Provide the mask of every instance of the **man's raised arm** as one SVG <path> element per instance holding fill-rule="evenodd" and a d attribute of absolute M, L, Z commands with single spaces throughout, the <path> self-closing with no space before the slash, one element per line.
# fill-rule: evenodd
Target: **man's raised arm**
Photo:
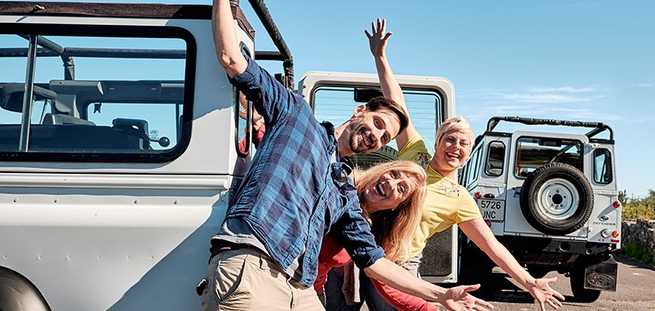
<path fill-rule="evenodd" d="M 215 47 L 218 59 L 231 79 L 231 83 L 240 91 L 244 93 L 248 99 L 253 101 L 255 109 L 264 119 L 267 126 L 277 123 L 280 119 L 290 115 L 296 116 L 298 109 L 306 108 L 303 101 L 275 79 L 254 61 L 249 61 L 242 55 L 236 35 L 232 13 L 229 0 L 214 0 L 213 7 L 213 26 Z"/>
<path fill-rule="evenodd" d="M 386 55 L 386 45 L 392 33 L 386 31 L 386 20 L 382 19 L 377 19 L 371 26 L 371 34 L 365 29 L 365 33 L 369 40 L 370 48 L 372 54 L 375 61 L 377 71 L 383 95 L 387 98 L 393 100 L 403 107 L 407 110 L 407 108 L 401 88 L 392 71 Z M 400 151 L 408 142 L 409 138 L 417 134 L 410 117 L 407 128 L 396 137 L 396 141 Z"/>
<path fill-rule="evenodd" d="M 213 0 L 212 24 L 214 29 L 214 39 L 217 56 L 219 61 L 224 68 L 227 74 L 232 78 L 246 70 L 247 66 L 247 62 L 241 53 L 235 35 L 234 22 L 229 0 Z"/>

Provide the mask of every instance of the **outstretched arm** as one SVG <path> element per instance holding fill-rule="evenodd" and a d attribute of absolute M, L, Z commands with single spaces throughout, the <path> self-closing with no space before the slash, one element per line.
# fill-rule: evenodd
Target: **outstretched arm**
<path fill-rule="evenodd" d="M 406 294 L 395 289 L 376 280 L 371 280 L 371 282 L 380 295 L 383 297 L 386 302 L 390 304 L 399 311 L 438 311 L 437 307 L 428 303 L 428 302 L 421 298 Z"/>
<path fill-rule="evenodd" d="M 243 73 L 247 67 L 247 62 L 241 53 L 236 39 L 233 18 L 229 0 L 213 0 L 212 22 L 215 46 L 218 59 L 221 64 L 225 69 L 226 73 L 232 78 L 239 74 Z"/>
<path fill-rule="evenodd" d="M 443 288 L 422 280 L 411 274 L 403 268 L 384 258 L 384 250 L 376 244 L 375 238 L 371 232 L 370 226 L 363 216 L 361 208 L 355 204 L 351 204 L 337 222 L 333 225 L 331 229 L 337 242 L 344 246 L 352 259 L 368 276 L 401 291 L 424 299 L 431 302 L 438 302 L 450 310 L 474 310 L 485 311 L 494 307 L 490 304 L 467 293 L 476 290 L 480 285 L 455 287 L 447 290 Z"/>
<path fill-rule="evenodd" d="M 428 301 L 437 302 L 444 306 L 447 310 L 477 310 L 484 311 L 494 309 L 490 303 L 470 295 L 469 292 L 477 290 L 480 285 L 466 285 L 445 289 L 415 277 L 403 268 L 384 258 L 381 258 L 374 263 L 363 270 L 367 276 L 388 285 L 401 291 L 424 299 Z"/>
<path fill-rule="evenodd" d="M 560 301 L 565 299 L 561 294 L 550 287 L 550 284 L 556 281 L 556 278 L 547 278 L 535 279 L 521 266 L 511 254 L 495 237 L 490 229 L 482 219 L 478 218 L 458 224 L 459 228 L 491 259 L 514 279 L 521 283 L 539 303 L 541 310 L 545 310 L 545 304 L 549 304 L 552 308 L 557 309 L 562 305 Z"/>
<path fill-rule="evenodd" d="M 386 46 L 388 41 L 392 34 L 391 32 L 386 32 L 386 19 L 377 19 L 371 26 L 371 34 L 365 29 L 365 33 L 368 38 L 371 52 L 375 61 L 377 71 L 383 95 L 388 99 L 392 99 L 407 110 L 407 108 L 401 88 L 392 71 L 386 55 Z M 410 137 L 417 135 L 410 118 L 407 128 L 396 137 L 396 141 L 399 149 L 402 149 L 407 143 Z"/>

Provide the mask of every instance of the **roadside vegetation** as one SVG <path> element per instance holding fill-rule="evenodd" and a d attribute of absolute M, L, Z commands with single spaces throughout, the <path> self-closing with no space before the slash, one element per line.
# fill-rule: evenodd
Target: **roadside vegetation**
<path fill-rule="evenodd" d="M 622 204 L 623 208 L 623 220 L 626 221 L 642 219 L 643 220 L 655 220 L 655 191 L 649 189 L 649 194 L 643 198 L 628 198 L 625 190 L 619 192 L 619 200 Z M 626 255 L 636 259 L 647 264 L 655 265 L 655 253 L 640 243 L 629 242 L 622 245 L 622 252 Z"/>
<path fill-rule="evenodd" d="M 619 192 L 619 200 L 623 207 L 623 220 L 633 220 L 642 219 L 651 220 L 655 219 L 655 190 L 649 190 L 649 194 L 643 198 L 631 198 L 627 197 L 625 190 Z"/>
<path fill-rule="evenodd" d="M 621 250 L 624 254 L 628 256 L 636 259 L 644 263 L 655 266 L 655 258 L 653 254 L 643 247 L 635 243 L 627 243 L 623 245 Z"/>

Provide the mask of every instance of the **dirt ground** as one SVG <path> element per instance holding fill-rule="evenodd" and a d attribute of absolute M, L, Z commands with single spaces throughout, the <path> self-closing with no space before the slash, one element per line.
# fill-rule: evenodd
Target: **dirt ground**
<path fill-rule="evenodd" d="M 588 304 L 565 302 L 562 310 L 655 310 L 655 268 L 641 263 L 628 257 L 618 256 L 614 259 L 619 263 L 618 274 L 619 279 L 616 292 L 603 292 L 596 302 Z M 494 273 L 492 278 L 483 283 L 484 288 L 494 289 L 477 295 L 495 304 L 495 310 L 539 310 L 528 293 L 520 289 L 503 273 Z M 554 287 L 569 299 L 572 297 L 568 277 L 551 271 L 547 276 L 557 276 L 558 280 Z"/>

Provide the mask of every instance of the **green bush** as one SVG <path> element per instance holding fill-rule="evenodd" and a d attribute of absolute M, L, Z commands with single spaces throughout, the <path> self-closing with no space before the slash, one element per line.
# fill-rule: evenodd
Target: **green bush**
<path fill-rule="evenodd" d="M 623 206 L 623 220 L 649 219 L 655 219 L 655 208 L 652 206 L 640 204 L 629 203 Z"/>
<path fill-rule="evenodd" d="M 655 265 L 655 259 L 651 253 L 643 247 L 640 246 L 634 243 L 627 243 L 622 245 L 622 249 L 623 253 L 629 256 L 648 264 Z"/>
<path fill-rule="evenodd" d="M 655 219 L 655 191 L 649 189 L 649 195 L 644 198 L 628 198 L 626 195 L 626 191 L 621 191 L 619 194 L 619 199 L 623 206 L 623 220 L 650 219 Z"/>

